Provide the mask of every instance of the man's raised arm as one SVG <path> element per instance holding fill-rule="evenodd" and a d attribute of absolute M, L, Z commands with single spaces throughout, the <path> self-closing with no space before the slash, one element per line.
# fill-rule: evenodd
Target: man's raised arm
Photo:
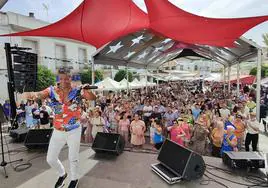
<path fill-rule="evenodd" d="M 44 90 L 39 92 L 24 92 L 22 95 L 22 99 L 36 100 L 37 99 L 45 99 L 49 97 L 50 93 L 50 88 L 48 88 Z"/>

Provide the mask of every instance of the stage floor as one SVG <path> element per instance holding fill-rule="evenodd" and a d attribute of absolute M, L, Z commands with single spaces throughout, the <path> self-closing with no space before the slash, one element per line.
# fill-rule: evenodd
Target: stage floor
<path fill-rule="evenodd" d="M 170 186 L 154 173 L 151 170 L 150 164 L 157 163 L 157 154 L 147 153 L 141 153 L 136 151 L 132 152 L 126 151 L 118 157 L 113 157 L 105 155 L 96 156 L 94 151 L 86 145 L 81 145 L 80 158 L 80 177 L 79 188 L 158 188 L 179 187 L 184 188 L 206 187 L 217 188 L 222 186 L 212 181 L 208 182 L 203 182 L 208 178 L 204 177 L 202 179 L 189 182 L 183 182 Z M 17 172 L 12 169 L 11 165 L 6 166 L 9 176 L 8 180 L 4 178 L 2 169 L 0 166 L 0 188 L 33 188 L 46 188 L 53 187 L 58 177 L 57 176 L 55 170 L 50 169 L 46 161 L 46 153 L 32 152 L 27 151 L 22 146 L 22 144 L 14 144 L 10 144 L 10 149 L 18 152 L 11 152 L 11 160 L 23 158 L 26 163 L 29 159 L 32 164 L 31 168 L 28 169 L 21 172 Z M 241 177 L 234 174 L 228 174 L 208 168 L 207 169 L 212 173 L 234 181 L 249 184 Z M 205 163 L 226 169 L 226 166 L 223 164 L 221 159 L 209 157 L 204 157 Z M 69 172 L 68 153 L 67 147 L 64 147 L 60 155 L 60 159 Z M 216 178 L 214 178 L 231 188 L 236 188 L 245 187 L 247 186 L 238 185 Z M 9 161 L 8 156 L 6 155 L 6 161 Z M 209 183 L 206 185 L 200 185 L 205 183 Z M 69 184 L 69 178 L 66 183 Z M 241 172 L 237 172 L 237 174 L 241 174 Z"/>

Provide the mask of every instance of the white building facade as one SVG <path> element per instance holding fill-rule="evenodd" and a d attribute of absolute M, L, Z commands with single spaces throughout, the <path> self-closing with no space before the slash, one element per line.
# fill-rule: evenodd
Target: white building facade
<path fill-rule="evenodd" d="M 37 37 L 2 37 L 0 40 L 0 56 L 1 60 L 0 65 L 0 77 L 1 81 L 0 84 L 1 89 L 0 92 L 0 101 L 4 100 L 8 98 L 7 85 L 7 73 L 5 53 L 4 47 L 5 43 L 11 43 L 12 46 L 17 45 L 21 47 L 28 47 L 33 49 L 29 52 L 38 53 L 38 64 L 43 65 L 47 67 L 55 73 L 57 72 L 57 68 L 65 64 L 69 66 L 73 67 L 73 72 L 78 73 L 84 69 L 90 67 L 90 62 L 92 54 L 96 51 L 96 48 L 87 44 L 77 41 L 66 39 L 57 38 Z M 10 12 L 0 12 L 0 34 L 6 34 L 18 32 L 42 27 L 48 25 L 49 23 L 39 20 L 35 19 L 33 14 L 26 16 Z"/>

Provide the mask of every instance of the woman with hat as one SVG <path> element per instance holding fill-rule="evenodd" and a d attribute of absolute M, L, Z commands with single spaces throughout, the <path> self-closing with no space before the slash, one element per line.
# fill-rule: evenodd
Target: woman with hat
<path fill-rule="evenodd" d="M 223 137 L 223 141 L 221 151 L 221 156 L 223 152 L 228 151 L 237 151 L 237 139 L 234 133 L 235 129 L 235 127 L 231 125 L 228 125 L 227 127 L 227 131 L 224 135 Z"/>
<path fill-rule="evenodd" d="M 193 135 L 190 142 L 191 144 L 191 146 L 190 146 L 192 150 L 202 155 L 202 154 L 206 154 L 204 153 L 205 151 L 207 138 L 209 134 L 209 131 L 206 122 L 202 119 L 204 118 L 199 118 L 195 125 L 193 132 Z"/>

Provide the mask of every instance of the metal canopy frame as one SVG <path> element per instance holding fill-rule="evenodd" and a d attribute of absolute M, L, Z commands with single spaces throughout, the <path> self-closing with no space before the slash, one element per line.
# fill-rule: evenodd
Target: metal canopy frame
<path fill-rule="evenodd" d="M 227 67 L 232 66 L 243 61 L 247 61 L 253 58 L 257 57 L 258 50 L 259 46 L 255 43 L 243 37 L 239 38 L 234 44 L 234 48 L 220 47 L 215 47 L 204 45 L 194 45 L 176 41 L 156 35 L 147 30 L 144 30 L 128 35 L 112 42 L 108 44 L 99 50 L 93 57 L 95 64 L 100 64 L 122 66 L 126 66 L 136 68 L 140 68 L 157 70 L 165 63 L 180 57 L 180 54 L 184 52 L 184 50 L 191 50 L 195 53 L 203 57 L 217 62 Z"/>

